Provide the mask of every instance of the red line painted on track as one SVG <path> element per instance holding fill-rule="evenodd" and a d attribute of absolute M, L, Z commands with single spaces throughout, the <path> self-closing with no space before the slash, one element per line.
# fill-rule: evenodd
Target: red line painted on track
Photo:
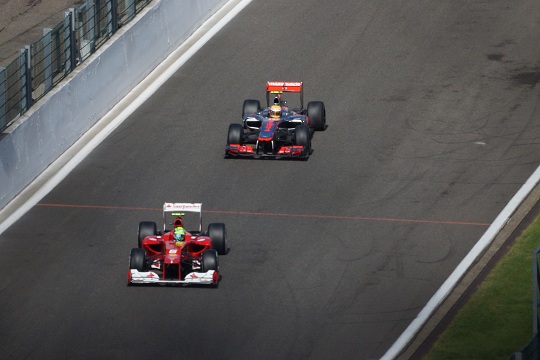
<path fill-rule="evenodd" d="M 360 216 L 321 215 L 313 214 L 298 214 L 276 213 L 257 212 L 237 211 L 211 210 L 203 210 L 203 213 L 213 213 L 235 215 L 267 216 L 284 217 L 296 217 L 320 219 L 331 219 L 346 220 L 369 221 L 391 222 L 414 223 L 442 224 L 449 225 L 459 225 L 480 226 L 487 227 L 492 225 L 488 223 L 470 222 L 454 221 L 428 220 L 395 218 L 364 217 Z M 64 204 L 50 204 L 40 203 L 35 206 L 48 207 L 86 208 L 97 209 L 135 210 L 138 211 L 162 211 L 162 208 L 125 207 L 119 206 L 80 205 Z"/>
<path fill-rule="evenodd" d="M 110 209 L 133 210 L 143 210 L 158 211 L 162 211 L 162 208 L 153 208 L 133 207 L 111 206 L 89 205 L 84 205 L 62 204 L 51 204 L 39 203 L 35 206 L 52 207 L 57 207 L 80 208 L 85 208 L 106 209 Z"/>

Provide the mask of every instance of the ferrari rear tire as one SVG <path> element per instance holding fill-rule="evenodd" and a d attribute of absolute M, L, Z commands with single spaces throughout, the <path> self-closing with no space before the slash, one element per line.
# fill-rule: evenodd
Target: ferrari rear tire
<path fill-rule="evenodd" d="M 305 125 L 300 125 L 295 128 L 295 145 L 304 147 L 304 157 L 308 157 L 310 155 L 311 149 L 311 134 L 309 126 Z"/>
<path fill-rule="evenodd" d="M 226 254 L 227 250 L 227 234 L 225 224 L 221 223 L 212 223 L 208 225 L 208 235 L 212 241 L 212 248 L 218 252 L 218 254 L 222 255 Z"/>
<path fill-rule="evenodd" d="M 227 145 L 236 144 L 241 144 L 243 143 L 243 139 L 244 131 L 243 126 L 240 124 L 230 124 L 229 126 L 227 140 Z"/>
<path fill-rule="evenodd" d="M 312 101 L 308 103 L 307 109 L 308 117 L 310 121 L 310 125 L 313 129 L 317 131 L 321 131 L 325 130 L 326 126 L 326 119 L 325 106 L 322 101 Z"/>
<path fill-rule="evenodd" d="M 145 250 L 140 248 L 134 248 L 131 250 L 130 257 L 130 269 L 135 269 L 143 273 L 146 269 L 146 257 Z"/>
<path fill-rule="evenodd" d="M 140 248 L 142 247 L 142 243 L 145 237 L 150 236 L 157 235 L 157 226 L 155 222 L 149 221 L 143 221 L 139 223 L 138 234 L 138 247 Z"/>
<path fill-rule="evenodd" d="M 201 263 L 202 271 L 205 272 L 212 270 L 218 271 L 219 266 L 218 259 L 218 254 L 216 250 L 210 249 L 211 250 L 207 250 L 203 251 L 201 258 Z"/>
<path fill-rule="evenodd" d="M 248 99 L 244 101 L 243 105 L 242 118 L 246 115 L 249 114 L 253 114 L 260 111 L 261 107 L 260 102 L 261 101 L 252 99 Z"/>

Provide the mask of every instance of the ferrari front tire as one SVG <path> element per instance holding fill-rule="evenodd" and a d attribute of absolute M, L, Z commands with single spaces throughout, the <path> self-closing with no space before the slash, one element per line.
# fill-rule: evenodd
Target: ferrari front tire
<path fill-rule="evenodd" d="M 206 272 L 210 270 L 218 271 L 219 267 L 218 258 L 218 254 L 216 250 L 210 249 L 211 250 L 207 250 L 203 251 L 201 258 L 201 262 L 202 272 Z"/>
<path fill-rule="evenodd" d="M 145 250 L 140 248 L 134 248 L 131 250 L 130 257 L 130 269 L 134 269 L 139 271 L 140 272 L 144 272 L 146 269 L 146 257 Z"/>

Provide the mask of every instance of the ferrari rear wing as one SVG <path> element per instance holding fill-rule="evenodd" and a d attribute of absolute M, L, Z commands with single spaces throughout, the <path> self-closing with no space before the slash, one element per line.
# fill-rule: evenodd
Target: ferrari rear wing
<path fill-rule="evenodd" d="M 272 81 L 268 81 L 266 85 L 266 94 L 267 106 L 270 106 L 270 95 L 275 94 L 280 94 L 285 92 L 300 93 L 300 98 L 301 106 L 303 109 L 303 82 L 290 82 Z"/>
<path fill-rule="evenodd" d="M 202 232 L 202 203 L 171 203 L 165 202 L 163 206 L 163 210 L 164 230 L 165 230 L 167 222 L 166 221 L 166 217 L 168 213 L 179 213 L 188 212 L 199 213 L 199 231 Z"/>

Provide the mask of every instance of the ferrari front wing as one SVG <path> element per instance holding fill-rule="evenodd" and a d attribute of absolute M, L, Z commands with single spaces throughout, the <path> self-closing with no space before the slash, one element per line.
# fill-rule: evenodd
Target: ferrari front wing
<path fill-rule="evenodd" d="M 141 272 L 135 269 L 130 269 L 128 272 L 128 284 L 189 284 L 212 285 L 217 285 L 219 278 L 218 272 L 214 270 L 210 270 L 206 272 L 191 272 L 185 276 L 184 280 L 175 279 L 167 280 L 161 279 L 157 273 L 151 271 L 145 272 Z"/>

